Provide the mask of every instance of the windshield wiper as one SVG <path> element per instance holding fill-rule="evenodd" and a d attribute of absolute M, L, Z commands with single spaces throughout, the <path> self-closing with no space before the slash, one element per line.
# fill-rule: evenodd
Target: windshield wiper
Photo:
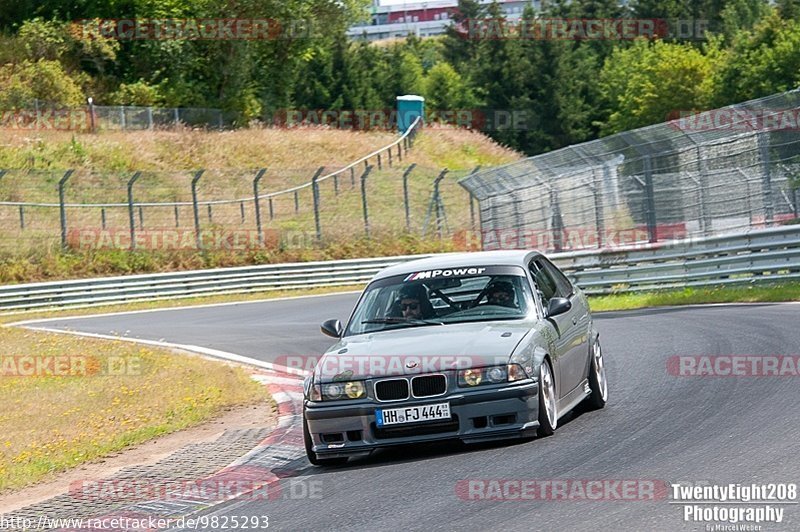
<path fill-rule="evenodd" d="M 442 321 L 431 320 L 415 318 L 395 317 L 387 317 L 385 318 L 377 318 L 361 321 L 362 324 L 398 324 L 421 325 L 445 325 Z"/>

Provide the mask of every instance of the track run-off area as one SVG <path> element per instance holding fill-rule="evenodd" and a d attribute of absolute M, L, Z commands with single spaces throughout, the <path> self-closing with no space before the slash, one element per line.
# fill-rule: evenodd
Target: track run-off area
<path fill-rule="evenodd" d="M 601 313 L 594 316 L 604 349 L 609 383 L 609 402 L 604 410 L 571 414 L 562 419 L 554 436 L 520 442 L 502 442 L 472 446 L 444 443 L 386 449 L 342 467 L 320 468 L 303 463 L 292 475 L 309 484 L 295 495 L 260 500 L 244 497 L 207 509 L 206 515 L 241 519 L 247 516 L 268 516 L 270 530 L 444 530 L 469 529 L 548 530 L 731 530 L 735 528 L 708 528 L 702 510 L 713 506 L 780 509 L 781 519 L 756 523 L 723 521 L 723 526 L 755 525 L 764 530 L 797 530 L 800 526 L 800 499 L 712 504 L 674 499 L 673 486 L 708 486 L 790 484 L 800 483 L 800 378 L 783 364 L 787 358 L 800 356 L 800 305 L 791 303 L 706 306 Z M 319 324 L 327 318 L 347 319 L 358 296 L 353 293 L 28 322 L 25 327 L 108 335 L 191 346 L 234 354 L 269 363 L 280 363 L 288 357 L 319 356 L 333 342 L 319 333 Z M 779 360 L 777 370 L 753 368 L 750 359 L 763 356 Z M 709 366 L 716 375 L 702 374 Z"/>

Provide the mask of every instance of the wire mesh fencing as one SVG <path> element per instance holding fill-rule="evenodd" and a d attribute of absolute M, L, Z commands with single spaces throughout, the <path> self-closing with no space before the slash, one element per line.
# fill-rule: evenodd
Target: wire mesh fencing
<path fill-rule="evenodd" d="M 54 171 L 0 170 L 0 251 L 15 254 L 33 250 L 65 248 L 85 250 L 101 249 L 249 251 L 261 249 L 314 248 L 364 237 L 375 239 L 413 235 L 445 239 L 477 227 L 477 210 L 466 208 L 471 196 L 457 183 L 468 172 L 406 165 L 378 166 L 366 164 L 336 172 L 339 168 L 326 167 L 291 169 L 258 168 L 235 170 L 206 169 L 197 171 L 100 173 L 77 170 Z"/>
<path fill-rule="evenodd" d="M 798 218 L 800 178 L 800 92 L 796 90 L 698 114 L 686 114 L 671 121 L 572 146 L 471 175 L 460 182 L 480 203 L 480 239 L 483 249 L 528 247 L 554 251 L 622 246 L 724 234 L 794 222 Z"/>

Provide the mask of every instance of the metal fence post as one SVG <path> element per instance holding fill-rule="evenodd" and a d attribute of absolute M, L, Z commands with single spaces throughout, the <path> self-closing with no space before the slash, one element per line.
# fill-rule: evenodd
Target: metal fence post
<path fill-rule="evenodd" d="M 245 210 L 244 201 L 240 201 L 240 223 L 243 224 L 245 223 Z"/>
<path fill-rule="evenodd" d="M 446 167 L 440 173 L 434 181 L 433 186 L 433 190 L 423 226 L 422 235 L 426 235 L 432 216 L 434 216 L 440 240 L 442 236 L 442 221 L 446 226 L 446 216 L 444 212 L 444 207 L 441 200 L 439 186 L 441 181 L 449 171 Z"/>
<path fill-rule="evenodd" d="M 557 191 L 554 189 L 550 189 L 550 198 L 552 209 L 551 227 L 553 232 L 554 251 L 558 252 L 563 249 L 563 243 L 564 229 L 563 220 L 561 215 L 559 201 Z"/>
<path fill-rule="evenodd" d="M 753 226 L 753 215 L 752 200 L 749 180 L 747 176 L 743 170 L 737 168 L 737 172 L 744 181 L 745 185 L 745 189 L 747 205 L 749 221 L 748 226 Z"/>
<path fill-rule="evenodd" d="M 769 146 L 769 140 L 764 139 L 765 135 L 760 132 L 757 136 L 761 158 L 763 175 L 762 184 L 762 191 L 765 213 L 765 224 L 770 225 L 773 220 L 774 214 L 773 191 L 772 191 L 771 176 Z"/>
<path fill-rule="evenodd" d="M 62 178 L 58 181 L 59 205 L 60 212 L 61 242 L 62 248 L 67 248 L 67 225 L 65 201 L 65 185 L 73 173 L 75 171 L 71 169 L 66 171 Z"/>
<path fill-rule="evenodd" d="M 101 228 L 106 231 L 106 214 L 105 207 L 101 207 Z"/>
<path fill-rule="evenodd" d="M 294 192 L 294 203 L 295 213 L 298 213 L 299 211 L 299 201 L 298 192 L 296 189 Z"/>
<path fill-rule="evenodd" d="M 136 171 L 127 184 L 127 194 L 128 206 L 129 222 L 130 244 L 131 249 L 135 249 L 135 225 L 134 208 L 133 187 L 135 183 L 141 175 L 141 172 Z"/>
<path fill-rule="evenodd" d="M 179 210 L 178 205 L 174 205 L 174 212 L 175 224 L 176 228 L 180 227 L 179 223 Z"/>
<path fill-rule="evenodd" d="M 24 207 L 23 205 L 22 205 L 19 206 L 19 211 L 20 229 L 23 230 L 25 229 Z"/>
<path fill-rule="evenodd" d="M 354 167 L 351 166 L 350 168 L 351 184 L 351 189 L 355 187 L 355 172 Z"/>
<path fill-rule="evenodd" d="M 381 155 L 379 152 L 377 155 L 377 161 L 378 169 L 381 170 L 382 168 L 382 162 Z"/>
<path fill-rule="evenodd" d="M 274 218 L 273 199 L 271 196 L 268 200 L 269 210 L 269 214 L 271 222 Z"/>
<path fill-rule="evenodd" d="M 365 234 L 368 239 L 370 238 L 370 230 L 368 212 L 367 198 L 366 191 L 366 182 L 367 178 L 373 167 L 368 165 L 365 170 L 361 176 L 361 187 L 362 205 L 364 221 Z"/>
<path fill-rule="evenodd" d="M 593 177 L 593 181 L 589 183 L 589 187 L 592 193 L 593 197 L 595 216 L 595 220 L 597 235 L 597 247 L 602 249 L 604 241 L 604 223 L 602 198 L 600 192 L 600 181 L 594 171 L 592 173 Z"/>
<path fill-rule="evenodd" d="M 138 209 L 139 219 L 139 226 L 140 230 L 143 230 L 144 223 L 143 218 L 144 218 L 143 213 L 143 207 L 139 205 Z"/>
<path fill-rule="evenodd" d="M 338 174 L 334 174 L 333 176 L 334 188 L 334 192 L 337 197 L 339 193 L 338 178 Z"/>
<path fill-rule="evenodd" d="M 194 221 L 196 236 L 196 243 L 197 249 L 202 249 L 202 241 L 200 231 L 199 210 L 197 196 L 197 183 L 204 173 L 203 168 L 202 170 L 197 171 L 191 182 L 191 188 L 193 208 Z"/>
<path fill-rule="evenodd" d="M 253 182 L 254 204 L 256 221 L 256 225 L 259 245 L 263 247 L 264 239 L 262 228 L 259 193 L 259 183 L 265 174 L 266 172 L 266 168 L 262 168 L 257 173 Z M 270 199 L 270 213 L 271 211 L 271 197 Z"/>
<path fill-rule="evenodd" d="M 402 162 L 402 147 L 399 143 L 397 146 L 397 152 L 398 161 Z"/>
<path fill-rule="evenodd" d="M 320 201 L 318 181 L 319 176 L 324 172 L 325 167 L 320 167 L 312 178 L 312 192 L 314 216 L 316 236 L 317 242 L 320 242 L 322 238 L 321 231 L 319 205 Z"/>
<path fill-rule="evenodd" d="M 207 211 L 209 223 L 213 223 L 212 205 L 210 204 L 211 203 L 207 204 Z"/>
<path fill-rule="evenodd" d="M 406 231 L 410 233 L 410 206 L 408 188 L 408 178 L 410 174 L 416 167 L 416 163 L 412 163 L 404 172 L 402 177 L 403 181 L 403 189 L 404 203 L 405 217 Z"/>
<path fill-rule="evenodd" d="M 655 197 L 652 170 L 652 163 L 650 154 L 644 157 L 645 198 L 646 204 L 646 217 L 649 242 L 653 243 L 658 241 L 656 216 Z"/>
<path fill-rule="evenodd" d="M 388 150 L 387 148 L 388 164 L 391 169 L 393 163 L 392 156 L 392 151 L 390 147 Z"/>
<path fill-rule="evenodd" d="M 466 189 L 469 195 L 470 215 L 470 220 L 472 229 L 475 229 L 476 225 L 475 224 L 475 214 L 474 201 L 475 199 L 473 195 L 471 190 Z M 477 165 L 469 175 L 474 175 L 480 170 L 481 166 Z"/>

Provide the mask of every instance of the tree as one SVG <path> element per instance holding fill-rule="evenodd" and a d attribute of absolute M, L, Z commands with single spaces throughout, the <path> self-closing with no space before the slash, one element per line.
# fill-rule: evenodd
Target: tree
<path fill-rule="evenodd" d="M 701 107 L 706 99 L 704 92 L 705 82 L 711 71 L 711 60 L 689 44 L 668 43 L 661 41 L 650 43 L 641 39 L 628 49 L 618 49 L 606 61 L 600 74 L 600 90 L 608 106 L 613 110 L 601 130 L 603 134 L 609 134 L 665 121 L 682 110 L 693 110 Z"/>
<path fill-rule="evenodd" d="M 741 30 L 735 34 L 732 45 L 724 54 L 713 74 L 710 102 L 715 106 L 726 105 L 796 88 L 800 83 L 800 21 L 781 19 L 775 12 L 766 17 L 751 30 Z"/>
<path fill-rule="evenodd" d="M 473 29 L 483 26 L 485 22 L 485 10 L 478 0 L 459 0 L 457 8 L 452 17 L 452 23 L 445 31 L 443 58 L 460 71 L 474 62 L 478 54 L 479 40 Z"/>

